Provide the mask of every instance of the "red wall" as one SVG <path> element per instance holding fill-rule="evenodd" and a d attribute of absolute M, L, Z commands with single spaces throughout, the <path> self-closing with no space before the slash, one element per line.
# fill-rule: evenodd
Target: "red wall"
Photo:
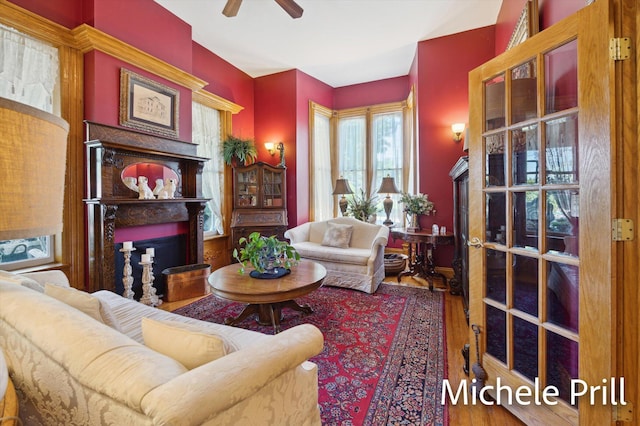
<path fill-rule="evenodd" d="M 435 223 L 446 226 L 449 231 L 453 229 L 453 188 L 449 172 L 460 156 L 464 155 L 463 142 L 454 142 L 450 124 L 461 122 L 468 123 L 468 72 L 493 57 L 494 48 L 493 43 L 495 32 L 492 26 L 425 41 L 418 43 L 418 69 L 419 165 L 420 170 L 419 183 L 419 192 L 428 194 L 430 200 L 434 202 L 436 211 L 435 215 L 421 217 L 421 227 L 429 229 Z M 443 266 L 452 264 L 453 247 L 439 247 L 435 255 L 436 263 Z"/>
<path fill-rule="evenodd" d="M 285 147 L 285 158 L 287 170 L 287 206 L 289 227 L 308 221 L 309 215 L 309 137 L 308 133 L 309 123 L 309 101 L 312 100 L 322 105 L 330 107 L 333 102 L 331 87 L 297 70 L 291 70 L 255 79 L 255 139 L 259 152 L 259 160 L 276 165 L 279 161 L 278 152 L 273 158 L 264 147 L 265 142 L 283 142 Z"/>
<path fill-rule="evenodd" d="M 338 110 L 385 103 L 402 101 L 406 99 L 409 93 L 410 87 L 408 75 L 399 77 L 392 78 L 371 82 L 336 88 L 334 91 L 334 109 Z"/>
<path fill-rule="evenodd" d="M 209 51 L 197 43 L 192 42 L 193 74 L 209 83 L 204 89 L 221 97 L 242 106 L 243 110 L 233 116 L 233 134 L 240 137 L 252 138 L 254 134 L 254 79 L 218 56 Z"/>
<path fill-rule="evenodd" d="M 496 23 L 495 50 L 495 55 L 497 56 L 505 51 L 509 41 L 527 0 L 503 0 Z M 586 0 L 538 0 L 539 12 L 539 30 L 541 31 L 556 23 L 580 9 L 586 6 Z"/>
<path fill-rule="evenodd" d="M 564 0 L 560 1 L 556 0 L 539 0 L 539 4 L 540 30 L 547 28 L 552 25 L 569 16 L 585 6 L 587 1 L 583 0 Z"/>
<path fill-rule="evenodd" d="M 192 53 L 191 46 L 192 42 L 191 27 L 155 2 L 147 0 L 93 0 L 94 6 L 94 27 L 152 55 L 187 72 L 192 72 Z"/>
<path fill-rule="evenodd" d="M 92 6 L 87 0 L 50 0 L 46 1 L 40 0 L 7 0 L 10 2 L 68 28 L 74 28 L 86 21 L 84 19 L 84 10 L 91 10 Z"/>
<path fill-rule="evenodd" d="M 309 100 L 321 105 L 330 108 L 334 102 L 334 89 L 328 85 L 300 71 L 297 71 L 296 140 L 296 146 L 294 168 L 296 177 L 294 181 L 295 197 L 296 213 L 288 224 L 291 226 L 308 222 L 310 217 L 309 207 L 310 197 L 310 165 Z M 289 206 L 294 206 L 290 202 Z"/>
<path fill-rule="evenodd" d="M 261 160 L 276 164 L 278 159 L 266 154 L 262 143 L 269 140 L 284 141 L 286 149 L 289 225 L 293 226 L 308 220 L 309 149 L 308 142 L 308 101 L 313 100 L 327 107 L 338 109 L 404 100 L 411 85 L 415 85 L 417 98 L 420 174 L 420 192 L 428 193 L 436 205 L 437 215 L 425 218 L 424 226 L 430 226 L 433 221 L 450 228 L 452 223 L 452 189 L 448 172 L 459 156 L 463 155 L 462 144 L 453 143 L 450 124 L 467 120 L 467 75 L 469 71 L 505 49 L 526 0 L 503 1 L 496 25 L 419 43 L 415 59 L 407 76 L 337 88 L 333 88 L 297 70 L 254 79 L 192 41 L 190 26 L 161 7 L 152 0 L 10 0 L 15 4 L 70 28 L 86 23 L 201 78 L 209 83 L 207 90 L 243 106 L 244 110 L 233 117 L 234 134 L 244 137 L 255 137 Z M 120 67 L 125 67 L 180 91 L 179 140 L 191 140 L 191 91 L 131 66 L 100 52 L 91 52 L 85 55 L 85 115 L 87 119 L 111 125 L 118 124 Z M 584 6 L 584 0 L 539 0 L 541 28 L 545 28 Z M 443 247 L 436 255 L 439 265 L 450 265 L 451 251 Z"/>

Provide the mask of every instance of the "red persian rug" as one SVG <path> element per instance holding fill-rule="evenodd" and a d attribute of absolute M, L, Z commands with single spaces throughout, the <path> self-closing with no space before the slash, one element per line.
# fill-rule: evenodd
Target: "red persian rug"
<path fill-rule="evenodd" d="M 446 406 L 440 404 L 442 382 L 446 375 L 446 347 L 444 331 L 444 309 L 442 293 L 420 288 L 382 284 L 374 295 L 352 290 L 325 286 L 297 301 L 301 304 L 309 304 L 315 311 L 309 315 L 284 309 L 281 328 L 285 329 L 301 323 L 312 323 L 322 331 L 325 338 L 325 347 L 322 353 L 311 359 L 319 367 L 319 400 L 323 425 L 446 425 L 448 421 Z M 174 313 L 211 322 L 223 323 L 225 318 L 239 314 L 244 306 L 209 296 L 179 309 Z M 261 326 L 250 316 L 237 326 L 269 334 L 273 333 L 271 326 Z"/>

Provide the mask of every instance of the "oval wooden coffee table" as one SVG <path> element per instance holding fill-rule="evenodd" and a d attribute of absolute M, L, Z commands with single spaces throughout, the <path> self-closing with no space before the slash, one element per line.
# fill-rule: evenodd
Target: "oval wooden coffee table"
<path fill-rule="evenodd" d="M 325 267 L 313 261 L 303 259 L 291 269 L 291 273 L 279 278 L 269 279 L 260 279 L 254 278 L 249 275 L 251 268 L 247 267 L 244 274 L 239 273 L 240 264 L 235 263 L 213 271 L 208 278 L 212 293 L 218 297 L 234 302 L 247 303 L 243 311 L 235 318 L 226 318 L 225 324 L 234 325 L 253 314 L 258 314 L 258 322 L 263 325 L 272 325 L 276 334 L 280 331 L 281 312 L 283 308 L 288 308 L 308 314 L 314 312 L 309 305 L 301 306 L 293 300 L 310 293 L 320 287 L 326 275 Z"/>

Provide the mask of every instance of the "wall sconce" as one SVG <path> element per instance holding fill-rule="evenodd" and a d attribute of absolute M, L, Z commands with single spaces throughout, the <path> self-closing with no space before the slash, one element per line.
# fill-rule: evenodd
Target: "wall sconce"
<path fill-rule="evenodd" d="M 345 216 L 348 202 L 344 194 L 353 194 L 353 191 L 350 186 L 347 179 L 340 177 L 336 182 L 335 188 L 332 195 L 343 195 L 339 201 L 339 206 L 342 216 Z"/>
<path fill-rule="evenodd" d="M 274 156 L 275 154 L 275 143 L 273 142 L 266 142 L 264 145 L 267 150 L 271 156 Z"/>
<path fill-rule="evenodd" d="M 456 142 L 458 142 L 462 140 L 462 133 L 464 132 L 465 128 L 465 124 L 463 123 L 454 123 L 456 124 L 452 124 L 451 128 L 454 134 L 454 139 L 452 139 Z"/>
<path fill-rule="evenodd" d="M 383 202 L 383 207 L 386 215 L 386 219 L 383 223 L 384 225 L 389 226 L 393 225 L 393 221 L 390 220 L 390 214 L 392 210 L 393 205 L 393 201 L 390 196 L 391 193 L 398 193 L 400 192 L 395 185 L 394 178 L 389 175 L 385 176 L 387 177 L 383 177 L 381 185 L 377 193 L 385 193 L 387 194 Z"/>
<path fill-rule="evenodd" d="M 284 146 L 283 142 L 276 143 L 272 142 L 266 142 L 264 145 L 267 150 L 271 156 L 275 155 L 276 150 L 280 151 L 280 161 L 279 166 L 281 167 L 285 167 L 284 152 Z"/>

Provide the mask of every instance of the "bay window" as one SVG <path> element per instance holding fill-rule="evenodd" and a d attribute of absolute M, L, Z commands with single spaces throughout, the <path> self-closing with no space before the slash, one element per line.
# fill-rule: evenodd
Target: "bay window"
<path fill-rule="evenodd" d="M 331 149 L 331 163 L 317 158 L 313 161 L 318 154 L 318 139 L 312 136 L 312 170 L 316 171 L 318 163 L 332 164 L 331 175 L 332 186 L 339 177 L 346 178 L 355 196 L 376 197 L 380 209 L 377 214 L 376 222 L 381 223 L 387 218 L 382 208 L 382 201 L 388 194 L 377 194 L 384 177 L 389 176 L 393 177 L 398 191 L 404 192 L 413 187 L 411 168 L 414 153 L 412 127 L 413 116 L 410 106 L 411 95 L 407 102 L 401 102 L 336 111 L 332 112 L 330 139 L 322 145 Z M 332 209 L 330 217 L 334 217 L 339 214 L 332 190 L 317 185 L 317 175 L 312 175 L 311 186 L 313 203 L 311 209 L 314 220 L 320 220 L 316 211 L 321 210 L 323 219 L 328 219 L 325 206 L 329 205 Z M 401 194 L 389 194 L 394 202 L 390 217 L 395 224 L 404 224 L 402 207 L 398 202 Z M 311 128 L 312 135 L 318 130 L 312 119 Z"/>

